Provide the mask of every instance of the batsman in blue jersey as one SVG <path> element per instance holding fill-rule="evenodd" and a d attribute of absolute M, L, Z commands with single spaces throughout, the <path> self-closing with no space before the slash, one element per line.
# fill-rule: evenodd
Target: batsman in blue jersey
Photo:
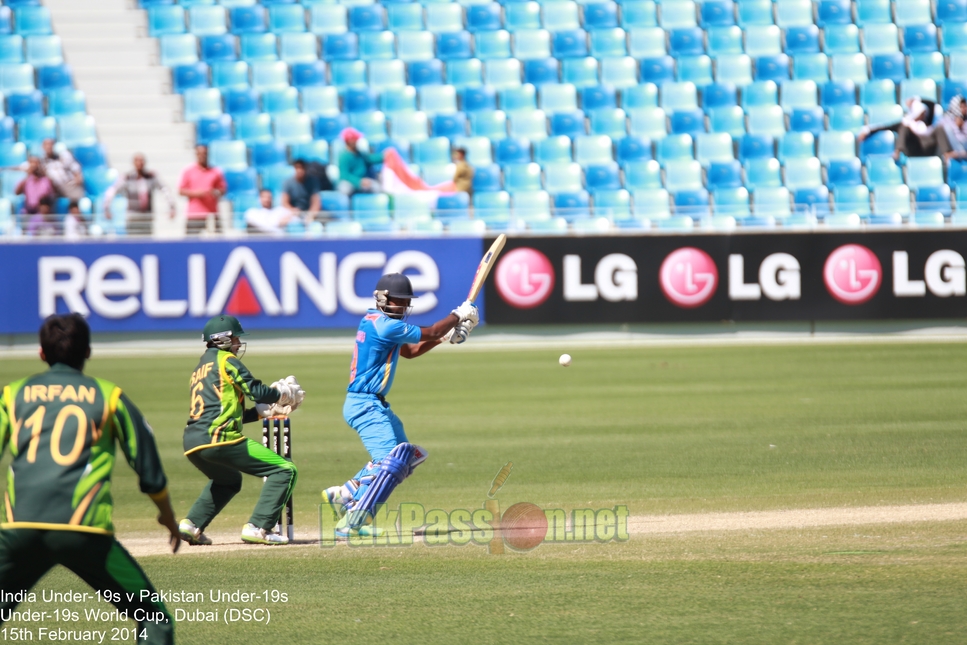
<path fill-rule="evenodd" d="M 392 410 L 386 398 L 392 386 L 399 357 L 417 358 L 443 342 L 459 344 L 465 341 L 479 320 L 478 311 L 471 301 L 466 301 L 444 318 L 428 327 L 419 327 L 406 322 L 414 295 L 409 279 L 400 273 L 381 276 L 374 291 L 375 307 L 367 312 L 359 324 L 350 371 L 350 379 L 343 411 L 345 420 L 359 435 L 370 456 L 370 462 L 342 486 L 334 486 L 323 491 L 323 498 L 338 519 L 336 536 L 347 537 L 355 531 L 365 535 L 369 521 L 379 505 L 385 503 L 394 488 L 428 457 L 425 449 L 409 443 L 401 421 Z"/>

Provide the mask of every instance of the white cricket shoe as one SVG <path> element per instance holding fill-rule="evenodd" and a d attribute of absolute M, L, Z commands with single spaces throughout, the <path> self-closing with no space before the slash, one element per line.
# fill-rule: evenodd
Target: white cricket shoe
<path fill-rule="evenodd" d="M 241 538 L 244 542 L 256 544 L 277 545 L 288 544 L 289 541 L 287 537 L 281 534 L 258 527 L 251 523 L 247 523 L 242 529 Z"/>
<path fill-rule="evenodd" d="M 186 518 L 179 523 L 179 534 L 181 539 L 191 545 L 212 545 L 212 540 L 205 535 L 192 521 Z"/>

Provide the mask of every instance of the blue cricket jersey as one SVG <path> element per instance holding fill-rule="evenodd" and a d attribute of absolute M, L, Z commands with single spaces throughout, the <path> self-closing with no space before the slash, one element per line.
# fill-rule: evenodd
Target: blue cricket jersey
<path fill-rule="evenodd" d="M 351 393 L 373 394 L 383 396 L 387 395 L 393 383 L 401 345 L 420 342 L 422 333 L 420 327 L 392 318 L 375 309 L 370 309 L 361 321 L 357 333 L 351 366 L 350 381 L 347 391 Z"/>

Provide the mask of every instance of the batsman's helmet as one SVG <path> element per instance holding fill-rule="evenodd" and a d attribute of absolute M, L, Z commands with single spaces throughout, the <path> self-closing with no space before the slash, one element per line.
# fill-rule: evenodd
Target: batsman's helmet
<path fill-rule="evenodd" d="M 388 298 L 409 299 L 417 298 L 413 292 L 412 286 L 408 277 L 399 273 L 382 275 L 377 283 L 374 294 L 377 304 L 377 308 L 392 318 L 403 319 L 409 314 L 412 308 L 389 303 Z"/>
<path fill-rule="evenodd" d="M 232 342 L 232 338 L 239 337 L 247 335 L 237 318 L 233 316 L 224 314 L 211 318 L 205 325 L 203 331 L 203 339 L 209 346 L 213 346 L 226 351 L 231 351 Z M 240 346 L 236 356 L 240 356 L 244 353 L 245 347 L 244 343 Z"/>

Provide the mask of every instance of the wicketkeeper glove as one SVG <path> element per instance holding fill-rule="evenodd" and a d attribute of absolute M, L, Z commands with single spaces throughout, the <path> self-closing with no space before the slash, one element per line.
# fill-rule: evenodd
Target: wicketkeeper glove
<path fill-rule="evenodd" d="M 283 406 L 278 403 L 269 404 L 259 403 L 255 405 L 259 418 L 280 417 L 288 416 L 292 410 L 292 406 L 287 405 Z"/>
<path fill-rule="evenodd" d="M 293 410 L 294 410 L 301 406 L 305 398 L 306 393 L 298 382 L 295 376 L 290 375 L 286 377 L 285 382 L 289 387 L 294 397 Z"/>

